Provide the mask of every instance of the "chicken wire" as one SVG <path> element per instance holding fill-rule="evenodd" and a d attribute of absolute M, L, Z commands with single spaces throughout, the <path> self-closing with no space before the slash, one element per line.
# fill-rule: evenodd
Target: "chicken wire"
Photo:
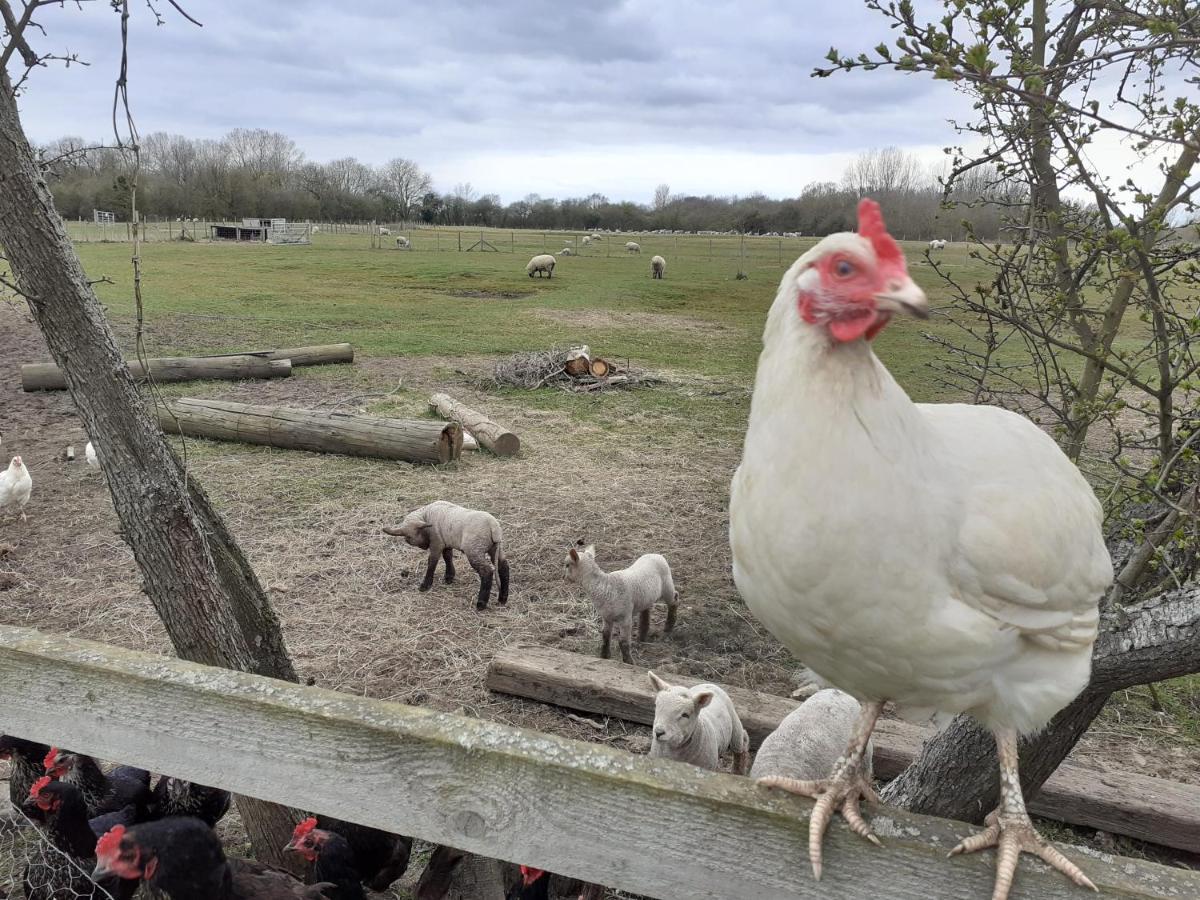
<path fill-rule="evenodd" d="M 112 894 L 92 880 L 90 865 L 79 863 L 53 845 L 38 825 L 17 809 L 11 807 L 7 817 L 0 813 L 0 900 L 115 900 Z"/>

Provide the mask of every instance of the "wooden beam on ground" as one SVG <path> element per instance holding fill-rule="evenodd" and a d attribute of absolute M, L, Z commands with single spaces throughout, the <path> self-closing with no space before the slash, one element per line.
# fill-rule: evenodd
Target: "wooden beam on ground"
<path fill-rule="evenodd" d="M 434 393 L 430 400 L 430 407 L 444 418 L 457 423 L 473 435 L 482 446 L 499 456 L 514 456 L 520 451 L 520 441 L 517 435 L 496 423 L 484 414 L 468 407 L 444 393 Z"/>
<path fill-rule="evenodd" d="M 991 853 L 946 858 L 946 849 L 976 828 L 888 809 L 873 818 L 885 846 L 871 847 L 838 822 L 825 839 L 825 878 L 813 881 L 804 852 L 810 801 L 760 790 L 750 780 L 486 721 L 384 702 L 13 627 L 0 627 L 0 723 L 17 735 L 272 801 L 657 898 L 771 897 L 777 900 L 979 898 L 990 894 L 994 873 Z M 1107 897 L 1156 898 L 1200 896 L 1200 873 L 1067 849 Z M 1022 860 L 1012 899 L 1080 900 L 1080 890 L 1056 872 Z"/>
<path fill-rule="evenodd" d="M 155 404 L 160 425 L 166 433 L 267 445 L 282 448 L 401 460 L 419 463 L 445 463 L 458 459 L 462 451 L 463 433 L 459 424 L 423 419 L 392 419 L 351 414 L 265 406 L 203 399 L 184 398 Z"/>
<path fill-rule="evenodd" d="M 233 355 L 220 357 L 175 357 L 148 359 L 150 374 L 155 382 L 166 383 L 200 380 L 226 380 L 265 379 L 291 376 L 293 363 L 288 359 L 269 359 L 252 355 Z M 35 363 L 21 366 L 22 387 L 25 392 L 44 390 L 63 390 L 67 388 L 64 376 L 54 363 Z M 139 360 L 126 360 L 133 377 L 141 379 L 146 378 L 146 369 Z"/>
<path fill-rule="evenodd" d="M 1033 814 L 1079 826 L 1093 828 L 1195 853 L 1200 851 L 1200 787 L 1128 773 L 1105 772 L 1065 762 L 1028 804 Z M 654 721 L 654 692 L 643 668 L 540 646 L 520 646 L 499 651 L 489 665 L 486 681 L 488 689 L 572 709 L 615 717 L 647 725 Z M 876 777 L 889 781 L 910 765 L 933 730 L 896 720 L 880 720 L 874 735 L 874 763 Z M 735 687 L 726 687 L 755 748 L 799 704 L 786 698 Z M 660 670 L 659 674 L 673 684 L 692 686 L 702 680 Z"/>
<path fill-rule="evenodd" d="M 351 343 L 342 343 L 270 350 L 243 351 L 239 353 L 208 355 L 202 358 L 218 359 L 238 355 L 254 356 L 271 360 L 290 359 L 293 367 L 299 367 L 340 363 L 352 363 L 354 359 L 354 351 Z"/>

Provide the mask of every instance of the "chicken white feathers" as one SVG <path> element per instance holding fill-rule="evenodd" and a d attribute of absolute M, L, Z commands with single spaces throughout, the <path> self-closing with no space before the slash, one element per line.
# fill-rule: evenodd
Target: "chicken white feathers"
<path fill-rule="evenodd" d="M 85 450 L 85 456 L 87 464 L 91 467 L 98 469 L 100 468 L 100 463 L 94 447 L 93 442 L 89 441 L 86 445 Z"/>
<path fill-rule="evenodd" d="M 33 484 L 31 476 L 20 456 L 13 456 L 8 468 L 0 474 L 0 514 L 7 515 L 20 514 L 23 520 L 25 517 L 24 509 L 30 498 Z"/>

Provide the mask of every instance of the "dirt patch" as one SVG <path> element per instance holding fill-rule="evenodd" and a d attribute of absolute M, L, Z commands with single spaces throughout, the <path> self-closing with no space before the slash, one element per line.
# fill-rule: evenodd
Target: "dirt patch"
<path fill-rule="evenodd" d="M 535 310 L 534 314 L 551 320 L 557 323 L 585 329 L 653 329 L 707 335 L 726 335 L 734 331 L 733 327 L 723 324 L 685 316 L 658 313 L 590 310 L 542 309 Z"/>
<path fill-rule="evenodd" d="M 470 290 L 455 290 L 448 292 L 453 296 L 471 299 L 490 299 L 501 300 L 522 299 L 533 296 L 536 292 L 528 291 L 492 291 Z"/>

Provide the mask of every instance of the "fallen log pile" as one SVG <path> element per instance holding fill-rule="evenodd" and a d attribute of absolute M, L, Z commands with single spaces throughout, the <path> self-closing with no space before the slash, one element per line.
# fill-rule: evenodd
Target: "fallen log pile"
<path fill-rule="evenodd" d="M 555 387 L 572 392 L 587 393 L 616 388 L 625 388 L 659 383 L 661 379 L 642 370 L 593 355 L 587 345 L 514 354 L 497 362 L 493 370 L 494 385 L 532 389 L 547 387 Z"/>

